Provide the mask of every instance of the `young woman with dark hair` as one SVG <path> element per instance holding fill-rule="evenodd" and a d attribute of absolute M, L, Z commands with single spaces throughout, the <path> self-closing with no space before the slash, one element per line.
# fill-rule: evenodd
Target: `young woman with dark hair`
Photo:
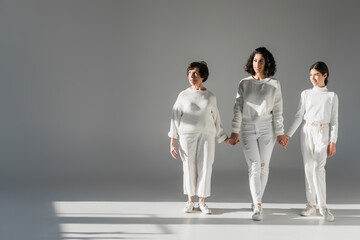
<path fill-rule="evenodd" d="M 232 125 L 231 144 L 236 145 L 239 141 L 239 131 L 240 133 L 241 143 L 248 167 L 250 189 L 253 201 L 252 207 L 253 211 L 252 219 L 258 221 L 262 220 L 263 216 L 262 205 L 262 199 L 267 183 L 269 172 L 269 167 L 271 156 L 276 140 L 285 147 L 286 141 L 284 133 L 283 118 L 282 114 L 283 110 L 280 82 L 272 77 L 276 71 L 276 64 L 273 56 L 265 47 L 259 47 L 249 57 L 244 70 L 250 74 L 250 76 L 241 80 L 238 87 L 236 99 L 234 107 L 234 117 L 232 121 Z"/>
<path fill-rule="evenodd" d="M 338 132 L 338 98 L 337 94 L 328 90 L 327 87 L 329 72 L 327 65 L 323 62 L 316 62 L 310 68 L 310 80 L 314 88 L 304 90 L 301 94 L 298 110 L 295 116 L 295 120 L 287 132 L 287 139 L 293 135 L 304 119 L 305 121 L 301 134 L 301 150 L 303 158 L 305 173 L 307 207 L 301 213 L 302 216 L 311 216 L 316 214 L 316 206 L 318 205 L 321 215 L 328 221 L 334 221 L 334 216 L 327 207 L 326 202 L 326 191 L 325 166 L 327 158 L 332 156 L 336 153 L 336 149 L 335 145 L 337 140 Z"/>

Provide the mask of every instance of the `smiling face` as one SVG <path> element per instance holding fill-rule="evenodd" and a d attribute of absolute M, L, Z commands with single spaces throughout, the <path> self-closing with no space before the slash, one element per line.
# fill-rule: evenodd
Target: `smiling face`
<path fill-rule="evenodd" d="M 189 83 L 192 85 L 190 86 L 199 87 L 202 85 L 203 80 L 204 79 L 200 77 L 199 70 L 196 66 L 195 68 L 189 70 L 188 73 L 188 77 Z"/>
<path fill-rule="evenodd" d="M 257 53 L 257 55 L 256 53 L 253 59 L 253 68 L 256 74 L 260 74 L 264 72 L 265 66 L 265 59 L 262 54 Z"/>
<path fill-rule="evenodd" d="M 315 69 L 311 69 L 310 72 L 310 80 L 313 85 L 320 88 L 325 86 L 325 80 L 327 76 L 327 73 L 321 74 L 321 72 L 320 72 Z"/>

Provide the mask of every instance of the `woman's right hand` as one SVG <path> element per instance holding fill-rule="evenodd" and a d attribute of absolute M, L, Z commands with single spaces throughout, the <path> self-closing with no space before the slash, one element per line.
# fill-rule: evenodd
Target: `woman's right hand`
<path fill-rule="evenodd" d="M 290 137 L 288 135 L 285 134 L 277 136 L 277 140 L 279 144 L 283 146 L 285 148 L 287 147 L 289 140 Z"/>
<path fill-rule="evenodd" d="M 174 138 L 172 138 L 170 142 L 170 152 L 173 158 L 177 160 L 178 159 L 178 155 L 177 157 L 178 152 L 175 145 L 176 139 Z"/>
<path fill-rule="evenodd" d="M 237 133 L 231 133 L 232 145 L 234 146 L 239 143 L 239 134 Z"/>

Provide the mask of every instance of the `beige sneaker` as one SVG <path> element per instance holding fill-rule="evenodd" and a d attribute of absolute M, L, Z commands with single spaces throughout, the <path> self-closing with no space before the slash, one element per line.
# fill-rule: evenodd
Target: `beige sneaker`
<path fill-rule="evenodd" d="M 326 221 L 332 222 L 336 219 L 335 218 L 328 208 L 324 207 L 326 208 L 320 208 L 320 213 Z"/>
<path fill-rule="evenodd" d="M 307 205 L 305 209 L 302 211 L 301 212 L 301 216 L 312 216 L 316 215 L 316 207 L 308 205 Z"/>
<path fill-rule="evenodd" d="M 193 210 L 194 206 L 194 202 L 187 201 L 185 206 L 183 210 L 183 212 L 187 213 L 191 213 Z"/>
<path fill-rule="evenodd" d="M 202 213 L 207 214 L 212 214 L 212 212 L 204 202 L 200 202 L 202 203 L 199 202 L 199 210 L 200 209 Z"/>
<path fill-rule="evenodd" d="M 261 206 L 259 205 L 255 205 L 253 212 L 252 219 L 255 221 L 261 221 L 263 218 L 263 210 Z"/>

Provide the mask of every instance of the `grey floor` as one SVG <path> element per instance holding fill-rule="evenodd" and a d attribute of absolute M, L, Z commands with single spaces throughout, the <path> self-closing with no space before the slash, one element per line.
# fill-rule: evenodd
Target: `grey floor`
<path fill-rule="evenodd" d="M 122 177 L 107 180 L 98 178 L 61 181 L 2 182 L 0 201 L 0 240 L 43 240 L 81 239 L 218 239 L 224 237 L 228 239 L 236 239 L 247 237 L 254 239 L 339 239 L 343 238 L 357 239 L 360 234 L 360 194 L 358 182 L 350 175 L 328 172 L 328 203 L 337 220 L 332 223 L 324 222 L 320 215 L 308 218 L 300 217 L 299 212 L 304 206 L 303 173 L 299 171 L 279 170 L 272 170 L 264 200 L 264 220 L 260 222 L 251 221 L 250 198 L 246 173 L 217 173 L 213 175 L 212 196 L 207 201 L 214 214 L 204 215 L 198 211 L 188 214 L 180 212 L 186 199 L 181 192 L 181 173 L 175 176 L 139 177 L 134 178 Z"/>

